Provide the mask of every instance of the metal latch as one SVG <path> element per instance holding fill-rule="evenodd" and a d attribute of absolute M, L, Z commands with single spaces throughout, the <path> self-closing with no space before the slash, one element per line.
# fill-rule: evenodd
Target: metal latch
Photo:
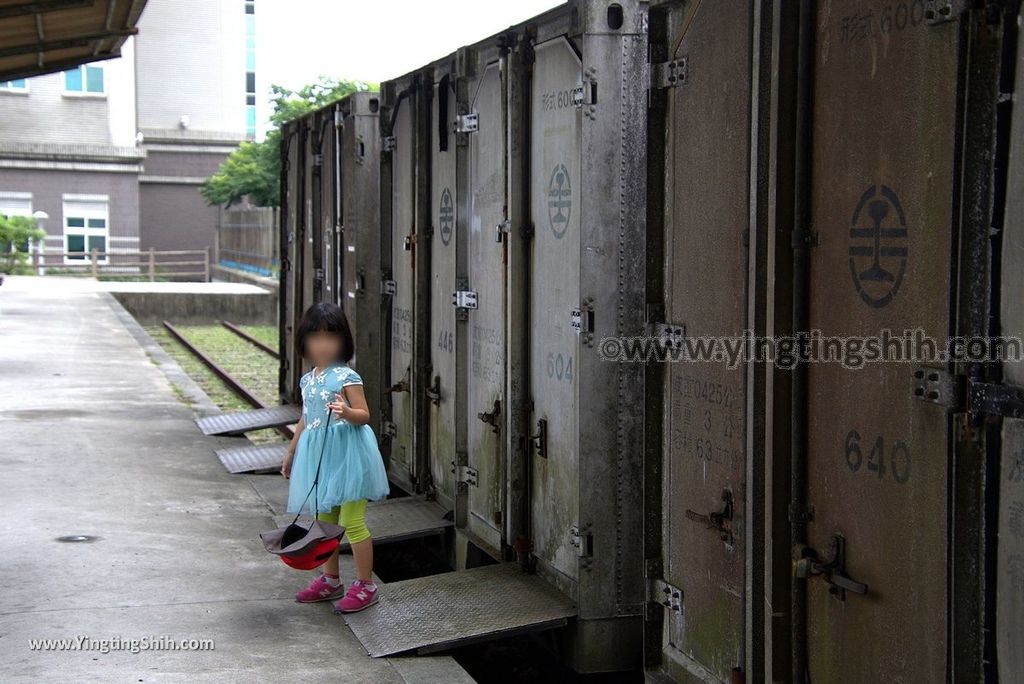
<path fill-rule="evenodd" d="M 651 85 L 652 88 L 668 88 L 683 84 L 686 80 L 688 75 L 688 58 L 685 56 L 666 62 L 652 64 L 650 73 Z"/>
<path fill-rule="evenodd" d="M 733 514 L 733 496 L 729 490 L 723 490 L 721 497 L 724 506 L 721 511 L 702 514 L 688 509 L 684 512 L 688 519 L 704 524 L 710 530 L 717 530 L 720 539 L 728 546 L 732 548 L 734 539 L 732 526 Z"/>
<path fill-rule="evenodd" d="M 468 485 L 477 486 L 478 470 L 467 465 L 457 465 L 455 461 L 451 461 L 452 467 L 451 471 L 455 476 L 455 482 Z"/>
<path fill-rule="evenodd" d="M 441 379 L 439 375 L 435 375 L 432 384 L 426 388 L 425 393 L 427 397 L 435 406 L 440 404 L 441 396 Z"/>
<path fill-rule="evenodd" d="M 868 589 L 867 585 L 856 581 L 845 575 L 845 562 L 846 558 L 845 539 L 842 535 L 833 535 L 830 546 L 830 557 L 826 560 L 820 559 L 817 551 L 808 547 L 800 547 L 800 559 L 795 562 L 794 571 L 796 578 L 807 579 L 817 576 L 823 578 L 829 586 L 829 592 L 840 601 L 845 601 L 847 591 L 863 595 L 867 593 Z"/>
<path fill-rule="evenodd" d="M 482 412 L 478 413 L 478 418 L 483 422 L 492 426 L 492 431 L 496 434 L 500 434 L 500 426 L 501 404 L 500 399 L 495 398 L 491 412 Z"/>
<path fill-rule="evenodd" d="M 977 382 L 972 381 L 969 385 L 968 400 L 969 411 L 973 414 L 985 414 L 1018 419 L 1024 418 L 1024 388 L 1004 384 Z"/>
<path fill-rule="evenodd" d="M 382 295 L 387 296 L 394 296 L 396 293 L 396 281 L 389 279 L 383 279 L 381 285 Z"/>
<path fill-rule="evenodd" d="M 396 140 L 394 136 L 383 136 L 382 139 L 382 150 L 386 152 L 393 151 L 396 147 Z"/>
<path fill-rule="evenodd" d="M 477 132 L 479 127 L 479 116 L 478 112 L 472 112 L 465 114 L 457 115 L 454 126 L 454 132 L 459 133 L 464 133 Z"/>
<path fill-rule="evenodd" d="M 537 425 L 538 432 L 534 435 L 530 435 L 529 439 L 536 450 L 537 455 L 543 458 L 547 458 L 547 420 L 542 418 L 538 420 Z"/>
<path fill-rule="evenodd" d="M 506 218 L 500 223 L 496 225 L 496 242 L 500 243 L 504 241 L 504 235 L 510 232 L 511 226 L 511 220 Z"/>

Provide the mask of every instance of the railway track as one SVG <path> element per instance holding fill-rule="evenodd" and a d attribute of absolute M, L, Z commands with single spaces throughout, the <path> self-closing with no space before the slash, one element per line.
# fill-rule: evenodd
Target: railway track
<path fill-rule="evenodd" d="M 221 365 L 191 341 L 169 321 L 164 320 L 162 324 L 172 338 L 182 345 L 186 350 L 222 381 L 227 388 L 239 398 L 257 409 L 266 409 L 271 407 Z M 230 322 L 222 321 L 222 325 L 239 337 L 260 350 L 277 358 L 278 354 L 275 350 L 258 340 Z M 280 434 L 289 439 L 294 436 L 294 432 L 288 425 L 275 427 Z"/>

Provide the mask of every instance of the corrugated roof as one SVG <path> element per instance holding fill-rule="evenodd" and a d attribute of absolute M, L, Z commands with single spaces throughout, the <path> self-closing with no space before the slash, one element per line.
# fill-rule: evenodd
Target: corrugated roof
<path fill-rule="evenodd" d="M 147 0 L 0 0 L 0 81 L 18 79 L 67 69 L 81 64 L 120 56 L 120 49 L 127 37 L 137 32 L 136 25 Z"/>

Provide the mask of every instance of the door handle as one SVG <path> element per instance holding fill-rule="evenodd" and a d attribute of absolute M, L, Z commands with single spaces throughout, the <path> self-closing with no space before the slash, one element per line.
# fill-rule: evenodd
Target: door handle
<path fill-rule="evenodd" d="M 845 562 L 846 558 L 845 537 L 838 535 L 833 535 L 830 545 L 830 555 L 828 559 L 821 559 L 818 552 L 814 548 L 806 547 L 800 547 L 800 558 L 796 561 L 794 571 L 797 578 L 808 579 L 812 577 L 821 577 L 829 586 L 829 592 L 839 600 L 845 602 L 846 592 L 863 595 L 868 592 L 868 586 L 851 578 L 845 574 Z"/>
<path fill-rule="evenodd" d="M 687 518 L 696 522 L 704 524 L 708 529 L 712 529 L 717 531 L 721 540 L 731 547 L 733 543 L 732 521 L 733 517 L 733 500 L 732 493 L 727 489 L 722 491 L 721 499 L 723 503 L 723 507 L 721 511 L 703 514 L 687 509 L 685 513 Z"/>

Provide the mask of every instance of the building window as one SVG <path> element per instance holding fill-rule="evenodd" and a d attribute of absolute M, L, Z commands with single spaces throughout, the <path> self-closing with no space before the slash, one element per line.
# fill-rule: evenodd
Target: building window
<path fill-rule="evenodd" d="M 102 66 L 90 64 L 86 64 L 64 72 L 64 89 L 67 93 L 105 94 L 104 82 L 104 71 Z"/>
<path fill-rule="evenodd" d="M 0 192 L 0 215 L 8 217 L 19 216 L 32 217 L 33 213 L 32 204 L 32 193 L 12 192 Z M 17 249 L 24 252 L 30 251 L 30 246 L 27 239 L 21 244 L 16 246 Z M 5 252 L 10 251 L 12 245 L 8 242 L 0 242 L 0 252 Z"/>
<path fill-rule="evenodd" d="M 245 0 L 246 53 L 245 57 L 246 67 L 246 136 L 253 140 L 256 134 L 256 116 L 255 99 L 256 95 L 255 74 L 255 29 L 254 0 Z"/>
<path fill-rule="evenodd" d="M 28 92 L 28 84 L 27 79 L 15 79 L 17 80 L 4 81 L 0 81 L 0 91 L 21 92 Z"/>
<path fill-rule="evenodd" d="M 63 205 L 63 220 L 66 262 L 72 263 L 89 259 L 90 253 L 94 250 L 100 253 L 97 259 L 97 263 L 107 263 L 108 257 L 106 253 L 109 235 L 109 210 L 107 197 L 68 199 L 66 195 Z"/>

